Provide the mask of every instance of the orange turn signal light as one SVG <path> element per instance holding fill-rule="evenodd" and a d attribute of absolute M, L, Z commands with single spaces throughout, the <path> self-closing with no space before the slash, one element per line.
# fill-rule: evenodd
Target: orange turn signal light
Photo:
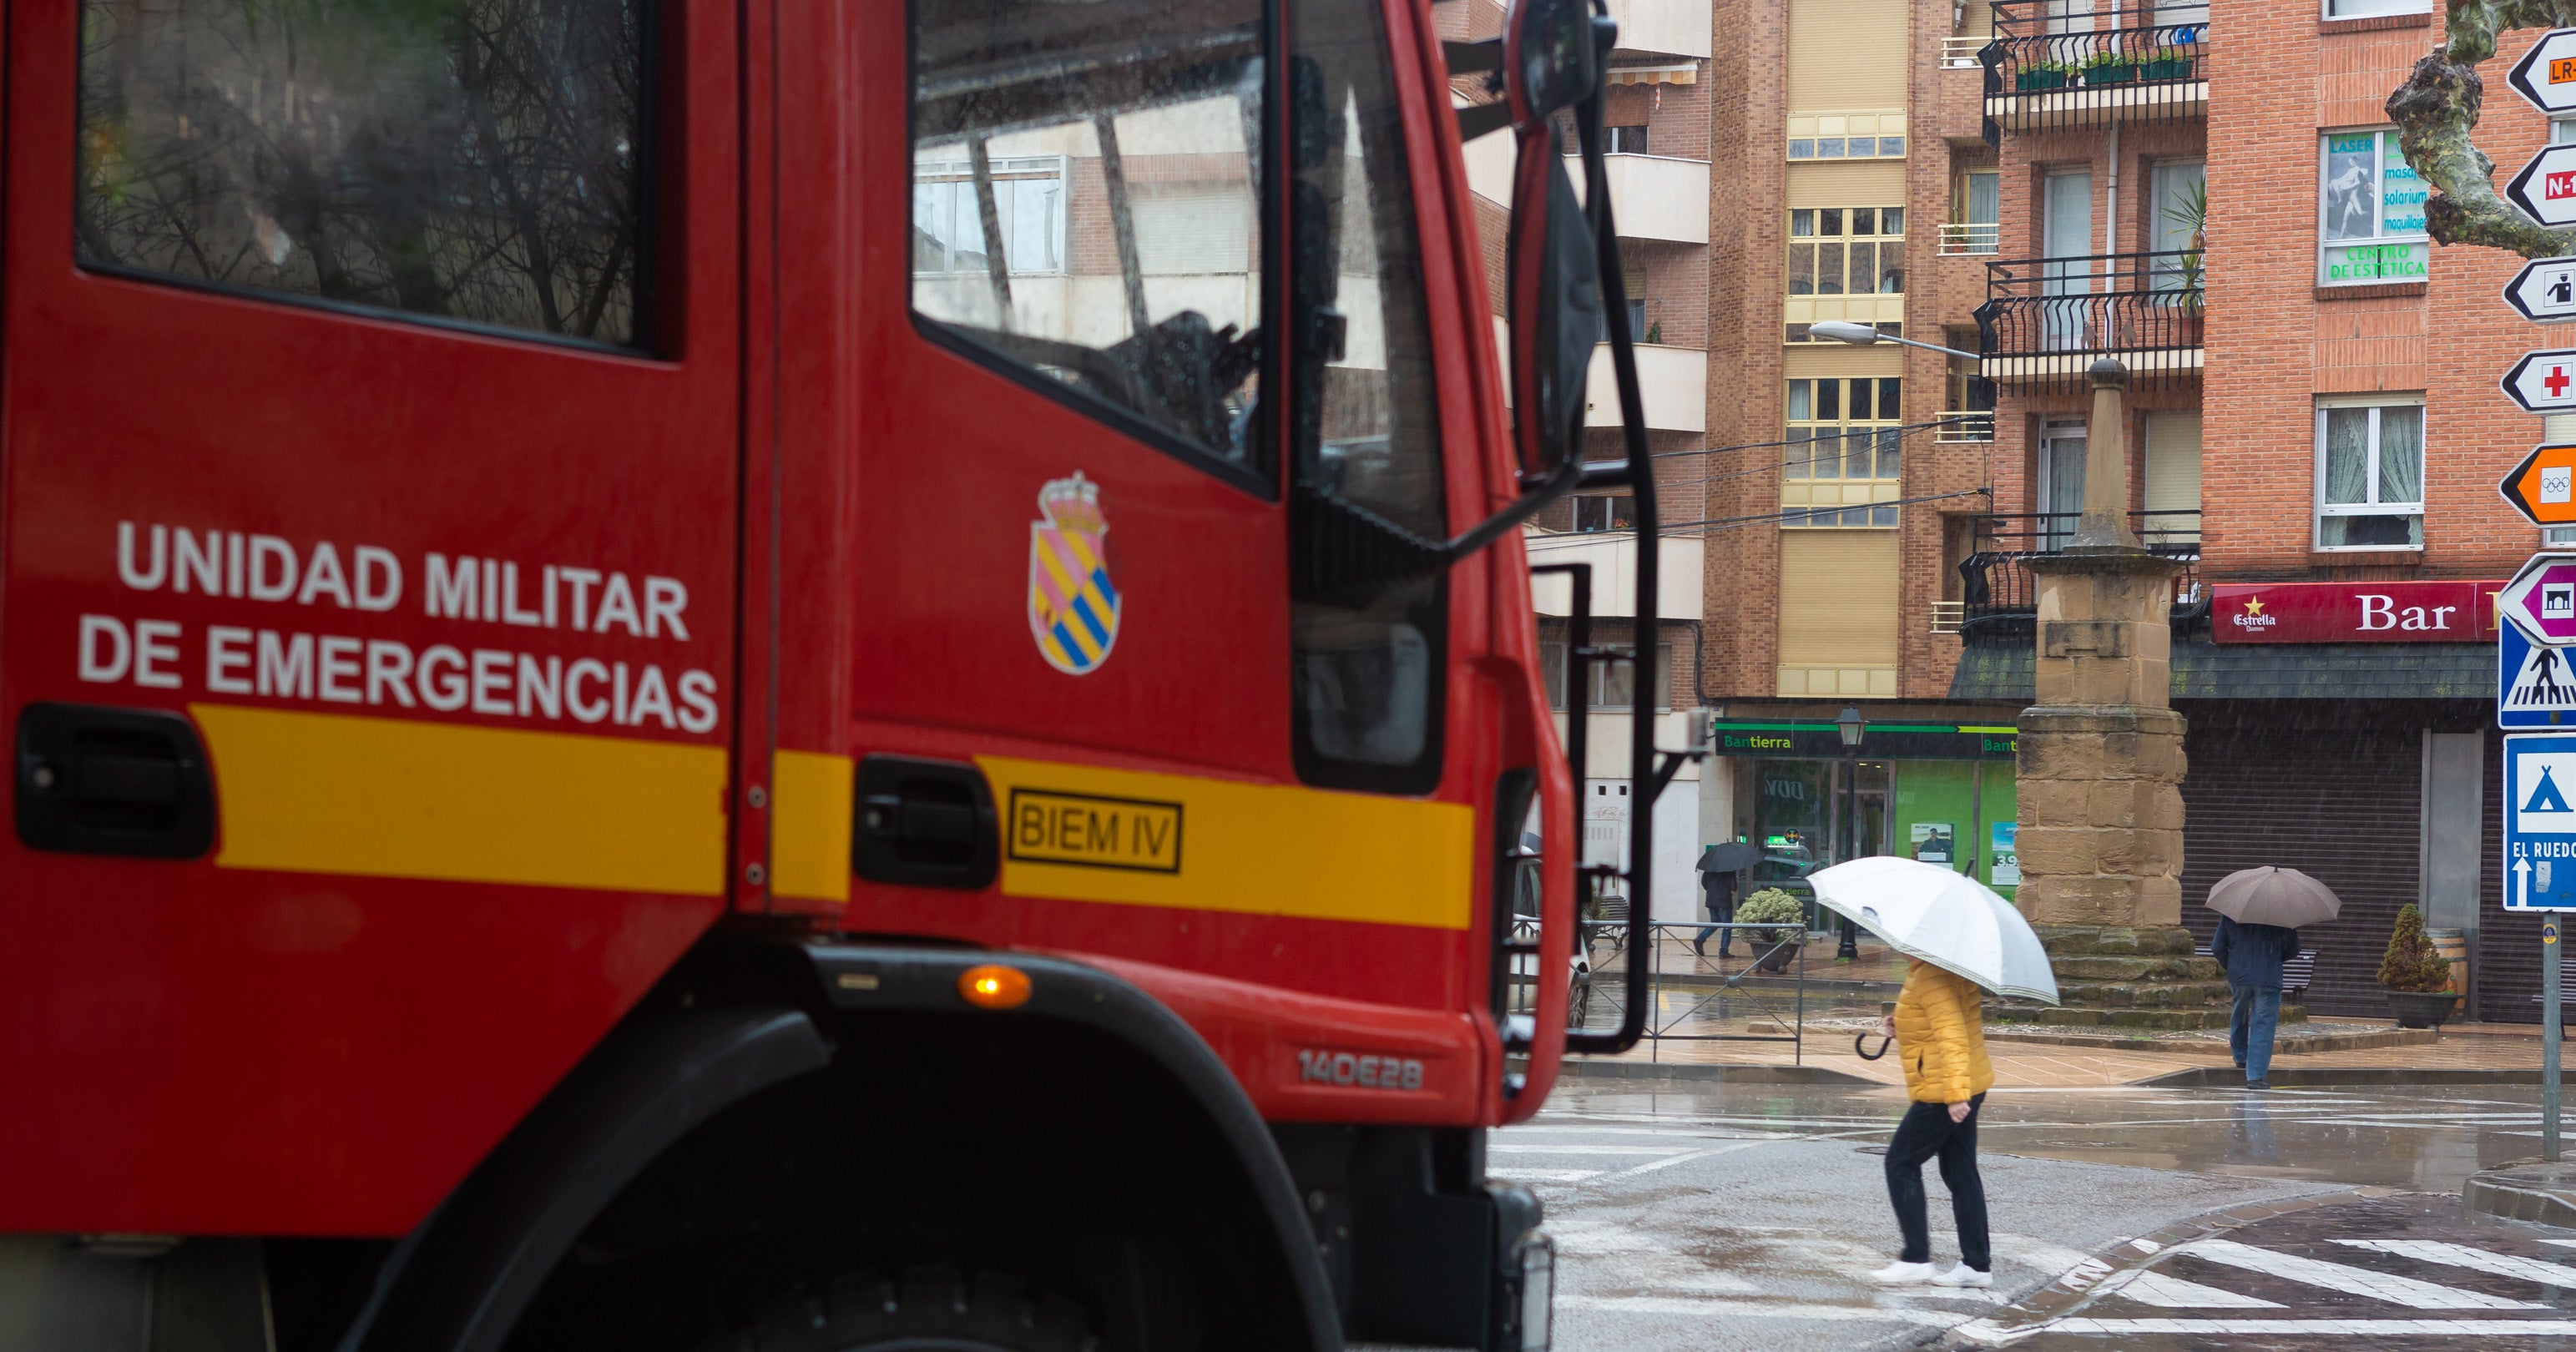
<path fill-rule="evenodd" d="M 966 1002 L 979 1008 L 994 1010 L 1008 1010 L 1024 1004 L 1030 997 L 1032 989 L 1030 977 L 1018 968 L 999 964 L 986 964 L 973 967 L 960 974 L 958 985 L 959 993 Z"/>

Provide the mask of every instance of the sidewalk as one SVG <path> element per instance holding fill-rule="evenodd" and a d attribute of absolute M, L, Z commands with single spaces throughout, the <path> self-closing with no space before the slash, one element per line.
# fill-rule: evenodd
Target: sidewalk
<path fill-rule="evenodd" d="M 1704 1068 L 1801 1066 L 1886 1085 L 1902 1085 L 1903 1073 L 1894 1052 L 1877 1061 L 1863 1060 L 1853 1046 L 1858 1033 L 1874 1048 L 1880 1009 L 1902 979 L 1903 959 L 1873 945 L 1854 964 L 1817 961 L 1809 962 L 1802 1046 L 1785 1039 L 1800 1028 L 1795 986 L 1754 978 L 1725 988 L 1724 977 L 1743 973 L 1741 956 L 1717 971 L 1714 953 L 1700 960 L 1684 945 L 1666 944 L 1662 959 L 1663 986 L 1652 1026 L 1672 1037 L 1644 1042 L 1621 1058 L 1569 1057 L 1568 1076 L 1584 1076 L 1583 1061 L 1618 1061 L 1618 1074 L 1639 1075 L 1646 1064 L 1691 1067 L 1683 1076 L 1706 1075 Z M 2434 1034 L 2396 1030 L 2391 1020 L 2319 1015 L 2306 1024 L 2283 1027 L 2274 1070 L 2538 1071 L 2542 1044 L 2535 1025 L 2453 1024 Z M 2067 1045 L 2026 1039 L 1990 1025 L 1987 1049 L 2001 1089 L 2090 1088 L 2131 1085 L 2181 1071 L 2233 1067 L 2225 1030 L 2122 1035 L 2117 1046 Z M 1777 1037 L 1778 1041 L 1689 1040 L 1709 1035 Z M 1701 979 L 1684 986 L 1674 980 L 1688 974 Z"/>

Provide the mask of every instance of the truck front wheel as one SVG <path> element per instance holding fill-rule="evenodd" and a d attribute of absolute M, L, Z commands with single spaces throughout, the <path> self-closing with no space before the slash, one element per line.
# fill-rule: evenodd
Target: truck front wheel
<path fill-rule="evenodd" d="M 913 1268 L 898 1272 L 871 1270 L 848 1274 L 825 1284 L 801 1289 L 762 1305 L 743 1326 L 702 1343 L 697 1352 L 1097 1352 L 1097 1321 L 1082 1306 L 1062 1298 L 1035 1294 L 1023 1279 L 989 1272 L 963 1273 L 951 1268 Z"/>

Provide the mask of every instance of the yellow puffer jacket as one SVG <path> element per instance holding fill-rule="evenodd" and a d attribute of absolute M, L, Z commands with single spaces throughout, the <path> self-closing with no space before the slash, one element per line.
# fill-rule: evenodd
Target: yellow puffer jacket
<path fill-rule="evenodd" d="M 1982 1035 L 1982 991 L 1971 981 L 1921 961 L 1912 962 L 1893 1014 L 1910 1099 L 1917 1102 L 1943 1104 L 1963 1102 L 1991 1088 L 1994 1078 Z"/>

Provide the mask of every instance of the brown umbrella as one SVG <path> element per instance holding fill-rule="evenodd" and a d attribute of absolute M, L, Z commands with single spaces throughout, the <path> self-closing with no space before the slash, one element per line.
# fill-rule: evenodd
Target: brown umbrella
<path fill-rule="evenodd" d="M 2322 883 L 2299 870 L 2267 866 L 2241 870 L 2226 877 L 2209 889 L 2206 906 L 2241 923 L 2273 925 L 2292 929 L 2336 918 L 2340 911 L 2340 899 Z"/>

